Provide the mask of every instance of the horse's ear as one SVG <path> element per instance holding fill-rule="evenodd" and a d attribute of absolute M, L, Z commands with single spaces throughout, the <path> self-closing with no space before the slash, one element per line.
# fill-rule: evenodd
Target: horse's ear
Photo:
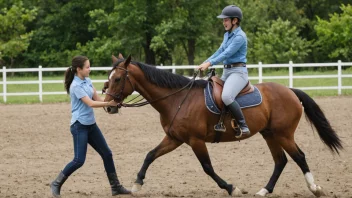
<path fill-rule="evenodd" d="M 119 52 L 118 58 L 120 59 L 124 59 L 123 55 L 120 53 Z"/>
<path fill-rule="evenodd" d="M 125 68 L 126 67 L 130 64 L 131 60 L 131 55 L 129 55 L 125 61 L 124 64 Z"/>
<path fill-rule="evenodd" d="M 113 64 L 114 64 L 118 62 L 118 60 L 113 54 L 112 56 L 112 60 Z"/>

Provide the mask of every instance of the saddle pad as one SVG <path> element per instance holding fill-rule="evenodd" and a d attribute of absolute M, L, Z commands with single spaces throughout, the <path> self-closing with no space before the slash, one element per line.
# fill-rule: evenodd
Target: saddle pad
<path fill-rule="evenodd" d="M 254 91 L 251 93 L 245 95 L 239 96 L 236 97 L 236 100 L 242 109 L 256 106 L 260 105 L 262 102 L 262 96 L 260 92 L 256 86 L 254 86 Z M 211 112 L 215 114 L 220 114 L 221 112 L 220 110 L 215 103 L 215 102 L 212 96 L 212 89 L 213 89 L 210 83 L 208 83 L 206 87 L 205 89 L 204 87 L 205 102 L 207 109 Z"/>

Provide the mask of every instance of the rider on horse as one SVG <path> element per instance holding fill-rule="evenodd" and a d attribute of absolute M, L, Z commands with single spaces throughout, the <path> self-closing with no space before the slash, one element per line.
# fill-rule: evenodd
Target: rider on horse
<path fill-rule="evenodd" d="M 246 67 L 247 39 L 245 32 L 241 30 L 240 23 L 242 20 L 242 12 L 240 8 L 234 5 L 230 5 L 223 8 L 221 15 L 216 17 L 223 19 L 223 24 L 226 31 L 222 44 L 217 51 L 199 66 L 199 70 L 205 70 L 210 66 L 218 64 L 220 62 L 224 62 L 224 70 L 221 79 L 225 82 L 224 85 L 222 95 L 222 100 L 238 123 L 240 130 L 236 133 L 236 137 L 241 138 L 242 134 L 249 135 L 250 131 L 247 125 L 241 109 L 235 98 L 246 85 L 248 82 L 248 71 Z"/>

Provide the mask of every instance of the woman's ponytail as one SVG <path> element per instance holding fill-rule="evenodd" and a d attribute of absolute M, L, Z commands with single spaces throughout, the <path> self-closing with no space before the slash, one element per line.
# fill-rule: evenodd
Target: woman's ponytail
<path fill-rule="evenodd" d="M 75 75 L 73 71 L 72 70 L 72 66 L 71 66 L 66 70 L 65 75 L 65 77 L 64 86 L 67 93 L 68 94 L 70 94 L 70 86 L 74 78 L 74 74 Z"/>

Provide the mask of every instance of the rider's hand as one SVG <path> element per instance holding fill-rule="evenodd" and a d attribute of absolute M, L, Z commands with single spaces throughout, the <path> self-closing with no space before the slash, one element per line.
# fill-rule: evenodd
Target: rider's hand
<path fill-rule="evenodd" d="M 209 62 L 204 62 L 206 63 L 202 63 L 202 64 L 198 66 L 198 69 L 202 71 L 206 70 L 210 65 L 211 67 L 211 63 Z"/>
<path fill-rule="evenodd" d="M 117 106 L 119 104 L 113 100 L 112 100 L 108 102 L 108 106 Z"/>

